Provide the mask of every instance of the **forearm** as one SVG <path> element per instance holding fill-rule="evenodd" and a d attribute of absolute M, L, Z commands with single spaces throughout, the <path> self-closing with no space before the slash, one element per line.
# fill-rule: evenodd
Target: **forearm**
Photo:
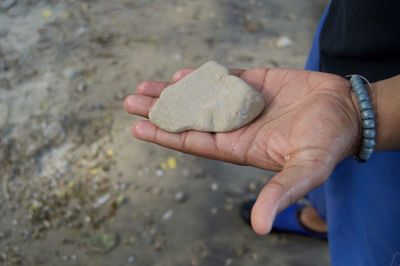
<path fill-rule="evenodd" d="M 372 95 L 375 107 L 377 127 L 377 143 L 376 150 L 396 150 L 400 149 L 400 75 L 398 75 L 389 79 L 383 80 L 372 84 Z"/>

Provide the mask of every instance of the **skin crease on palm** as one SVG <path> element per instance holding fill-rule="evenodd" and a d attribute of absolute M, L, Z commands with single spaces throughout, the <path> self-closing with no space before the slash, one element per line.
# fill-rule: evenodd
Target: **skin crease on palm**
<path fill-rule="evenodd" d="M 214 133 L 191 131 L 180 133 L 169 133 L 158 128 L 148 120 L 139 121 L 132 128 L 132 135 L 141 140 L 152 142 L 169 148 L 200 156 L 242 165 L 248 165 L 278 172 L 262 189 L 252 210 L 251 218 L 253 230 L 259 234 L 267 234 L 270 230 L 276 214 L 326 180 L 336 164 L 342 159 L 355 153 L 359 141 L 360 125 L 357 105 L 351 95 L 351 88 L 348 81 L 336 75 L 298 70 L 257 68 L 248 70 L 232 70 L 233 74 L 237 75 L 255 88 L 261 91 L 265 100 L 265 109 L 259 117 L 248 125 L 234 131 L 225 133 Z M 127 112 L 147 118 L 150 109 L 168 83 L 149 81 L 139 84 L 135 94 L 125 98 L 124 106 Z M 178 72 L 172 77 L 174 83 L 192 71 L 185 69 Z"/>

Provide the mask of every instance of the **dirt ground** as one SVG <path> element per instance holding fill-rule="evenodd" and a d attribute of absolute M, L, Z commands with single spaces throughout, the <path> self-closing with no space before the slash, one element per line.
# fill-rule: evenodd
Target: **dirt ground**
<path fill-rule="evenodd" d="M 196 67 L 211 59 L 232 67 L 280 66 L 301 68 L 304 64 L 317 18 L 321 14 L 325 1 L 273 0 L 164 0 L 105 0 L 81 1 L 1 0 L 0 6 L 0 265 L 201 265 L 214 266 L 227 265 L 328 265 L 329 257 L 326 243 L 302 237 L 277 234 L 257 237 L 238 215 L 240 202 L 245 198 L 253 196 L 274 173 L 207 160 L 179 153 L 132 139 L 129 126 L 137 119 L 124 113 L 122 103 L 124 96 L 133 92 L 139 82 L 147 79 L 168 80 L 178 68 Z"/>

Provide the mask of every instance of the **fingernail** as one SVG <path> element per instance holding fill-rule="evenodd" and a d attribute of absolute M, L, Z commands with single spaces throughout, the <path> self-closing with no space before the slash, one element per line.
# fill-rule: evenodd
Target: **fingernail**
<path fill-rule="evenodd" d="M 179 80 L 181 75 L 179 70 L 178 72 L 176 72 L 173 76 L 173 81 L 175 81 Z"/>
<path fill-rule="evenodd" d="M 144 91 L 146 86 L 147 86 L 148 82 L 146 81 L 142 81 L 144 82 L 139 83 L 137 87 L 137 92 L 142 92 Z"/>
<path fill-rule="evenodd" d="M 135 97 L 131 95 L 130 96 L 129 95 L 127 99 L 129 103 L 129 104 L 133 104 L 135 100 Z"/>
<path fill-rule="evenodd" d="M 268 221 L 266 225 L 266 234 L 270 233 L 272 229 L 273 224 L 277 213 L 277 208 L 275 208 L 272 212 L 270 216 L 268 217 Z"/>
<path fill-rule="evenodd" d="M 141 123 L 139 122 L 138 122 L 134 125 L 133 130 L 134 132 L 136 136 L 142 135 L 141 134 L 143 130 L 142 129 Z"/>

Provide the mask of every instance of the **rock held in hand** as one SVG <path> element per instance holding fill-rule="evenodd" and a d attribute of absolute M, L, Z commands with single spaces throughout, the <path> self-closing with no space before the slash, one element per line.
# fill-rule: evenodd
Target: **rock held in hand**
<path fill-rule="evenodd" d="M 164 89 L 159 98 L 150 111 L 149 118 L 154 124 L 163 129 L 170 132 L 181 132 L 187 130 L 194 130 L 212 132 L 226 132 L 234 130 L 248 124 L 258 116 L 264 108 L 264 99 L 260 92 L 255 89 L 238 77 L 229 74 L 229 72 L 225 67 L 214 62 L 210 61 L 205 64 L 182 79 Z"/>

